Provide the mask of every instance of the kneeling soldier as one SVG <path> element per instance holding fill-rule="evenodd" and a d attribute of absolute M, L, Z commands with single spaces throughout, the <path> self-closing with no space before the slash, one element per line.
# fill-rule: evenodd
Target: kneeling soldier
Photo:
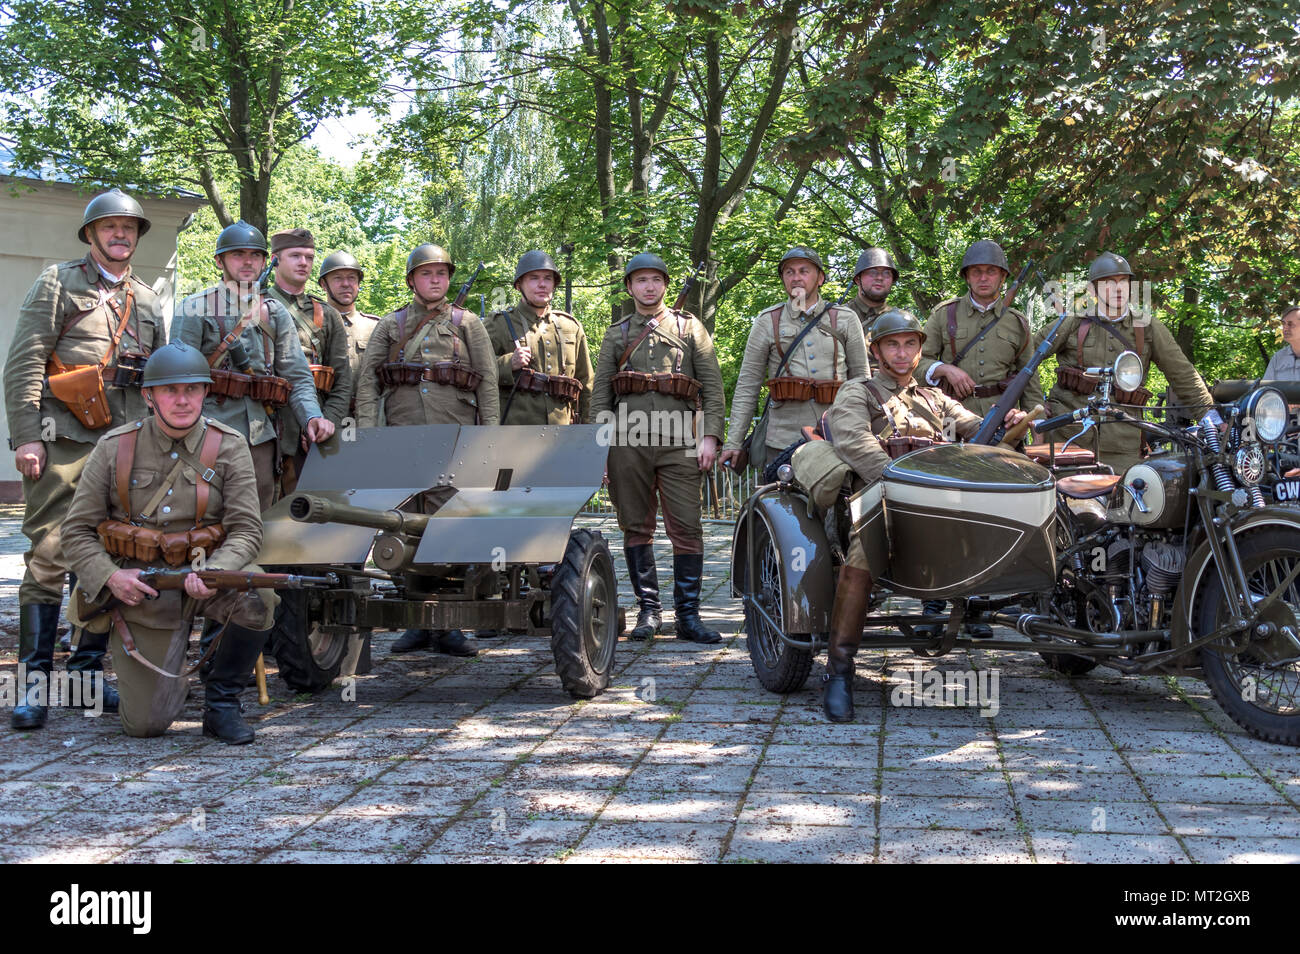
<path fill-rule="evenodd" d="M 916 317 L 903 310 L 888 310 L 871 328 L 871 352 L 880 370 L 872 379 L 857 378 L 843 385 L 825 419 L 837 454 L 868 485 L 879 479 L 891 457 L 883 441 L 891 437 L 943 441 L 946 421 L 951 421 L 957 437 L 970 437 L 979 429 L 982 419 L 934 387 L 920 386 L 912 379 L 926 338 Z M 853 719 L 852 685 L 855 655 L 862 637 L 873 579 L 860 541 L 852 539 L 837 582 L 832 616 L 823 704 L 828 720 L 845 723 Z M 1005 417 L 1009 426 L 1025 416 L 1022 411 L 1013 409 Z"/>
<path fill-rule="evenodd" d="M 208 364 L 199 350 L 176 341 L 155 351 L 145 366 L 142 386 L 155 416 L 109 431 L 90 454 L 63 528 L 63 552 L 78 579 L 74 612 L 100 632 L 109 627 L 120 693 L 120 715 L 125 734 L 145 737 L 161 735 L 179 714 L 188 692 L 184 666 L 193 616 L 200 614 L 226 624 L 215 649 L 206 686 L 203 734 L 234 744 L 252 742 L 255 733 L 241 718 L 239 701 L 270 628 L 277 599 L 273 591 L 227 592 L 210 589 L 193 573 L 184 578 L 184 594 L 174 590 L 157 591 L 139 579 L 142 569 L 202 565 L 204 569 L 249 570 L 261 547 L 262 533 L 256 476 L 247 442 L 235 428 L 201 416 L 211 377 Z"/>

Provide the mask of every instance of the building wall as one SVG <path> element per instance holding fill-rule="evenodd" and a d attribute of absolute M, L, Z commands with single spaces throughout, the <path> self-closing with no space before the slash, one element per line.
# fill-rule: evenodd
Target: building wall
<path fill-rule="evenodd" d="M 0 177 L 0 356 L 8 354 L 21 305 L 38 274 L 48 265 L 83 258 L 89 249 L 75 237 L 86 205 L 92 195 L 66 184 Z M 174 306 L 178 230 L 204 202 L 191 198 L 139 199 L 153 226 L 141 242 L 132 262 L 135 273 L 152 286 L 164 305 L 165 327 L 169 329 Z M 0 501 L 13 502 L 21 499 L 21 482 L 7 443 L 9 435 L 7 417 L 0 420 L 5 443 L 0 446 Z"/>

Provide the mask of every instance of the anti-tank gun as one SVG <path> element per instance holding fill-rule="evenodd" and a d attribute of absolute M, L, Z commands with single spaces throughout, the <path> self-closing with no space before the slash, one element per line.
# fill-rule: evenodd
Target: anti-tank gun
<path fill-rule="evenodd" d="M 617 585 L 608 544 L 599 532 L 572 528 L 573 520 L 601 484 L 606 449 L 597 441 L 597 426 L 476 427 L 449 424 L 360 430 L 351 441 L 331 440 L 309 460 L 297 492 L 264 514 L 265 537 L 259 565 L 331 571 L 348 581 L 335 589 L 292 595 L 272 637 L 281 672 L 294 689 L 316 690 L 328 685 L 339 672 L 349 645 L 376 629 L 493 630 L 549 637 L 562 684 L 572 695 L 591 698 L 606 687 L 622 622 L 617 605 Z"/>

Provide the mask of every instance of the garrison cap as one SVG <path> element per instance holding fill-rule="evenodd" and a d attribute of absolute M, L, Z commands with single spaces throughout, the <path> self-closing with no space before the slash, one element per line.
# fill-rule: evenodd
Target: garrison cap
<path fill-rule="evenodd" d="M 271 235 L 271 253 L 276 254 L 289 248 L 308 248 L 315 249 L 314 237 L 309 230 L 301 228 L 279 230 Z"/>

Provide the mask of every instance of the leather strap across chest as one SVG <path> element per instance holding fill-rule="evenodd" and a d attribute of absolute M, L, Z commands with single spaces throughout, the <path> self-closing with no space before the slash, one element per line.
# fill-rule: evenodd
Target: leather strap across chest
<path fill-rule="evenodd" d="M 194 523 L 196 527 L 201 526 L 209 502 L 211 485 L 216 482 L 215 466 L 220 451 L 222 433 L 217 427 L 206 426 L 200 450 L 195 488 L 196 504 Z M 116 488 L 120 504 L 129 522 L 134 520 L 129 496 L 130 478 L 133 467 L 139 431 L 138 427 L 122 436 L 118 443 L 115 462 L 116 476 Z M 155 495 L 141 512 L 141 516 L 149 516 L 174 484 L 185 464 L 195 465 L 192 461 L 178 452 L 178 462 Z"/>
<path fill-rule="evenodd" d="M 255 294 L 251 307 L 247 313 L 242 316 L 231 331 L 226 332 L 225 309 L 220 307 L 218 297 L 219 291 L 215 288 L 209 296 L 209 310 L 214 316 L 222 336 L 221 340 L 208 359 L 209 367 L 215 368 L 221 361 L 232 344 L 240 337 L 247 326 L 254 321 L 259 319 L 262 309 L 266 307 L 269 318 L 269 306 L 263 300 L 260 294 Z M 265 368 L 269 374 L 274 370 L 274 363 L 270 335 L 259 324 L 259 328 L 262 332 Z"/>
<path fill-rule="evenodd" d="M 951 362 L 956 367 L 970 351 L 1002 318 L 1003 314 L 994 314 L 993 318 L 982 327 L 970 341 L 959 352 L 956 345 L 957 325 L 956 316 L 958 303 L 954 301 L 949 303 L 946 310 L 947 328 L 950 348 L 954 356 Z M 1031 337 L 1027 319 L 1020 315 L 1020 322 L 1023 334 L 1022 341 L 1016 356 L 1017 362 L 1024 353 Z"/>
<path fill-rule="evenodd" d="M 440 313 L 441 309 L 435 309 L 423 317 L 408 333 L 406 329 L 406 320 L 409 314 L 409 305 L 396 314 L 399 338 L 390 348 L 388 359 L 390 363 L 401 360 L 407 347 L 423 329 L 427 329 L 421 340 L 432 330 Z M 452 325 L 457 331 L 453 336 L 453 361 L 459 362 L 459 345 L 460 339 L 459 330 L 464 312 L 452 306 Z"/>
<path fill-rule="evenodd" d="M 1136 348 L 1133 343 L 1108 321 L 1087 317 L 1082 320 L 1077 331 L 1077 365 L 1082 372 L 1086 367 L 1083 356 L 1083 348 L 1086 337 L 1094 324 L 1098 325 L 1115 338 L 1129 350 L 1135 350 L 1139 357 L 1145 364 L 1144 349 L 1145 345 L 1144 334 L 1145 329 L 1143 325 L 1135 326 Z"/>
<path fill-rule="evenodd" d="M 833 347 L 833 357 L 831 369 L 831 377 L 835 378 L 838 372 L 838 316 L 835 309 L 829 305 L 816 317 L 808 320 L 804 327 L 791 343 L 792 350 L 811 330 L 813 326 L 819 322 L 820 318 L 829 312 L 832 333 Z M 781 308 L 772 310 L 773 342 L 780 360 L 776 374 L 772 377 L 779 377 L 788 360 L 785 352 L 781 347 L 780 324 Z"/>
<path fill-rule="evenodd" d="M 104 355 L 97 363 L 101 369 L 106 368 L 116 353 L 119 344 L 134 310 L 134 291 L 128 278 L 123 307 L 120 312 L 112 295 L 103 298 L 103 302 L 108 305 L 111 312 L 118 321 L 108 349 Z M 52 373 L 64 373 L 69 367 L 60 360 L 55 352 L 51 352 L 48 362 Z M 61 330 L 60 337 L 64 334 L 90 311 L 78 316 Z"/>

